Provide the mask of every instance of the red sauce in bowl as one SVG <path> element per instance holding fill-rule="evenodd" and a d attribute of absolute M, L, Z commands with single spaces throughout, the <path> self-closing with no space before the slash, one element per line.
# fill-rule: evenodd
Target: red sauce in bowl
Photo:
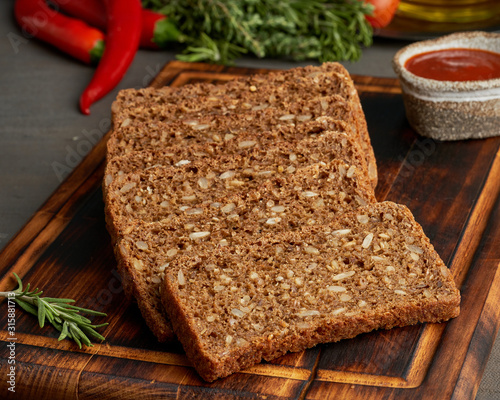
<path fill-rule="evenodd" d="M 449 49 L 438 50 L 418 54 L 408 59 L 404 65 L 407 70 L 416 75 L 424 78 L 445 81 L 473 81 L 500 78 L 500 53 L 493 52 L 479 49 L 457 48 L 451 48 Z"/>

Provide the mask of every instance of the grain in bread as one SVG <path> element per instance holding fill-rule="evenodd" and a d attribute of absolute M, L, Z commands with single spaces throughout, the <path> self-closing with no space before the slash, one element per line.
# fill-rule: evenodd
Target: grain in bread
<path fill-rule="evenodd" d="M 173 207 L 167 217 L 158 220 L 155 211 L 148 218 L 156 218 L 156 222 L 145 222 L 139 219 L 128 219 L 116 240 L 115 252 L 119 268 L 129 295 L 134 296 L 148 325 L 160 341 L 171 338 L 170 325 L 163 312 L 159 295 L 159 283 L 171 260 L 185 251 L 197 251 L 192 245 L 209 234 L 212 240 L 222 246 L 226 245 L 236 237 L 242 240 L 252 234 L 259 235 L 268 232 L 276 233 L 297 229 L 303 224 L 313 223 L 323 224 L 342 214 L 363 204 L 376 202 L 371 186 L 364 175 L 339 160 L 335 160 L 326 165 L 317 164 L 302 168 L 292 175 L 274 176 L 252 191 L 247 192 L 225 193 L 221 191 L 211 191 L 209 199 L 188 205 L 182 202 L 181 207 Z M 156 235 L 156 229 L 163 233 Z M 161 263 L 155 262 L 163 257 Z M 147 252 L 148 258 L 142 258 Z"/>
<path fill-rule="evenodd" d="M 377 329 L 385 329 L 425 322 L 440 322 L 458 316 L 460 295 L 448 270 L 407 208 L 393 203 L 385 202 L 365 206 L 327 225 L 316 225 L 277 235 L 270 231 L 255 235 L 240 230 L 226 246 L 221 246 L 210 236 L 193 241 L 193 251 L 187 251 L 168 262 L 162 292 L 163 304 L 189 359 L 204 380 L 213 381 L 264 360 L 271 360 L 289 351 L 300 351 L 322 342 L 333 342 Z M 160 266 L 167 261 L 164 252 L 147 253 L 138 249 L 134 255 L 144 263 Z M 143 237 L 145 246 L 154 247 L 159 237 L 163 238 L 171 232 L 155 228 Z"/>

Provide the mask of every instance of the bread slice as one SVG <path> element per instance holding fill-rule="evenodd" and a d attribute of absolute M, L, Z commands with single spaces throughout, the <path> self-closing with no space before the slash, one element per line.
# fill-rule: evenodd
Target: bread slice
<path fill-rule="evenodd" d="M 130 224 L 130 220 L 135 218 L 150 222 L 172 217 L 183 212 L 184 208 L 191 207 L 207 202 L 212 203 L 215 197 L 241 191 L 246 192 L 255 188 L 271 176 L 294 174 L 300 167 L 321 162 L 325 165 L 331 161 L 339 158 L 350 162 L 348 174 L 353 174 L 356 170 L 359 181 L 366 182 L 366 165 L 361 163 L 362 159 L 354 146 L 350 146 L 346 138 L 333 133 L 316 140 L 307 139 L 296 147 L 284 144 L 282 148 L 275 148 L 268 151 L 262 150 L 255 150 L 241 156 L 220 155 L 216 158 L 200 159 L 192 161 L 188 158 L 182 158 L 169 168 L 155 167 L 123 175 L 115 182 L 111 183 L 106 193 L 106 212 L 108 224 L 115 236 L 122 234 Z M 369 185 L 364 190 L 367 196 L 374 197 L 373 190 Z"/>
<path fill-rule="evenodd" d="M 107 189 L 115 179 L 119 181 L 125 179 L 126 174 L 137 171 L 150 169 L 154 167 L 170 167 L 197 160 L 212 159 L 230 154 L 244 158 L 247 166 L 251 164 L 270 165 L 270 162 L 276 162 L 275 168 L 281 167 L 285 173 L 290 173 L 299 167 L 319 162 L 328 162 L 334 159 L 338 159 L 356 167 L 367 174 L 367 165 L 359 144 L 343 132 L 323 131 L 332 125 L 328 122 L 318 122 L 318 124 L 310 124 L 307 130 L 303 130 L 301 135 L 296 135 L 297 140 L 287 140 L 283 141 L 275 140 L 280 133 L 265 135 L 240 134 L 239 140 L 228 140 L 221 143 L 211 143 L 186 145 L 177 145 L 166 147 L 161 150 L 151 150 L 133 151 L 122 156 L 112 158 L 107 162 L 103 184 L 104 195 L 106 196 Z M 305 135 L 304 140 L 297 139 Z"/>
<path fill-rule="evenodd" d="M 359 97 L 348 73 L 340 64 L 328 63 L 318 67 L 306 67 L 237 79 L 218 85 L 203 83 L 186 85 L 179 88 L 143 89 L 138 90 L 132 89 L 121 91 L 113 105 L 113 129 L 119 137 L 111 139 L 110 144 L 114 145 L 121 140 L 119 131 L 127 127 L 135 132 L 140 131 L 149 131 L 159 122 L 168 122 L 180 118 L 194 119 L 209 114 L 232 114 L 239 118 L 242 113 L 272 108 L 285 111 L 305 102 L 321 100 L 326 113 L 336 112 L 336 108 L 327 107 L 325 102 L 332 98 L 343 99 L 346 105 L 351 111 L 353 118 L 349 117 L 348 122 L 353 124 L 355 134 L 367 156 L 370 178 L 376 180 L 376 163 Z M 282 114 L 303 118 L 308 116 L 308 112 L 290 111 Z M 115 154 L 116 147 L 109 148 L 110 154 Z"/>
<path fill-rule="evenodd" d="M 309 66 L 277 71 L 266 74 L 258 74 L 232 79 L 221 84 L 203 83 L 186 84 L 181 87 L 173 87 L 130 89 L 126 89 L 119 92 L 115 101 L 112 106 L 113 123 L 116 128 L 129 118 L 142 117 L 149 113 L 148 118 L 154 118 L 163 113 L 166 106 L 175 105 L 182 106 L 182 113 L 205 112 L 207 103 L 198 102 L 201 96 L 210 102 L 218 102 L 220 98 L 228 97 L 237 100 L 248 100 L 248 109 L 260 105 L 272 105 L 288 103 L 293 103 L 299 99 L 307 100 L 329 95 L 337 95 L 358 106 L 359 98 L 349 73 L 343 66 L 337 63 L 325 63 L 320 66 Z"/>
<path fill-rule="evenodd" d="M 162 112 L 168 115 L 157 115 L 148 119 L 147 122 L 137 118 L 127 120 L 119 127 L 114 129 L 107 145 L 108 158 L 139 150 L 156 150 L 160 147 L 183 143 L 221 143 L 234 140 L 239 141 L 241 136 L 261 136 L 263 140 L 295 141 L 318 130 L 339 130 L 347 133 L 360 142 L 360 138 L 354 126 L 355 122 L 352 107 L 338 95 L 306 101 L 299 99 L 291 104 L 286 104 L 281 107 L 269 107 L 257 110 L 246 110 L 238 101 L 243 102 L 243 100 L 227 100 L 232 103 L 236 102 L 230 110 L 224 111 L 209 102 L 205 113 L 183 113 L 178 105 L 172 105 Z"/>
<path fill-rule="evenodd" d="M 163 241 L 168 241 L 173 231 L 154 225 L 140 236 L 143 240 L 134 251 L 135 261 L 164 270 L 165 276 L 162 294 L 163 304 L 190 361 L 204 380 L 213 381 L 264 360 L 271 360 L 290 351 L 300 351 L 320 343 L 333 342 L 377 329 L 385 329 L 425 322 L 440 322 L 458 316 L 460 295 L 448 270 L 407 208 L 393 203 L 385 202 L 366 206 L 347 214 L 327 225 L 316 225 L 282 233 L 238 230 L 224 247 L 211 235 L 191 241 L 193 249 L 169 260 L 165 251 L 147 252 Z"/>
<path fill-rule="evenodd" d="M 198 239 L 209 236 L 215 245 L 226 246 L 234 240 L 248 238 L 251 233 L 258 235 L 268 232 L 275 233 L 296 229 L 302 225 L 314 223 L 323 224 L 348 211 L 376 201 L 371 187 L 365 175 L 337 159 L 326 165 L 318 164 L 298 169 L 295 174 L 272 176 L 254 191 L 239 191 L 235 193 L 213 190 L 198 202 L 173 206 L 167 216 L 160 220 L 155 212 L 142 220 L 125 218 L 120 234 L 115 236 L 115 254 L 127 294 L 134 296 L 148 325 L 160 341 L 169 340 L 172 336 L 170 325 L 162 308 L 159 293 L 160 282 L 171 261 L 183 252 L 196 253 Z M 167 189 L 177 185 L 166 185 Z M 153 219 L 157 222 L 143 222 Z M 170 199 L 173 193 L 168 192 Z"/>

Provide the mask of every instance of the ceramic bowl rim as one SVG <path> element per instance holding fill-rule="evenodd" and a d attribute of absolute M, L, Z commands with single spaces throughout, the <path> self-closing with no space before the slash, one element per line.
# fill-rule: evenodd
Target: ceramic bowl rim
<path fill-rule="evenodd" d="M 500 33 L 495 33 L 476 31 L 471 31 L 467 32 L 458 32 L 437 38 L 413 43 L 399 50 L 392 59 L 393 68 L 400 79 L 404 83 L 410 86 L 415 90 L 422 92 L 430 91 L 435 92 L 468 92 L 496 88 L 500 88 L 500 78 L 496 78 L 487 80 L 465 81 L 442 81 L 420 77 L 407 70 L 404 65 L 407 59 L 414 55 L 430 51 L 456 47 L 489 50 L 500 54 Z"/>

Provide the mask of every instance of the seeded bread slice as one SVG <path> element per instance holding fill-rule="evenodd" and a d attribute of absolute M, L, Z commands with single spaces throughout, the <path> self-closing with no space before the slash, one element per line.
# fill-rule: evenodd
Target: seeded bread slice
<path fill-rule="evenodd" d="M 155 118 L 166 115 L 162 114 L 166 106 L 178 104 L 183 108 L 182 113 L 205 112 L 206 104 L 200 103 L 198 98 L 203 97 L 209 102 L 218 102 L 220 97 L 248 100 L 249 108 L 259 105 L 272 105 L 288 103 L 293 103 L 298 99 L 313 99 L 319 97 L 331 95 L 339 95 L 348 101 L 359 105 L 359 100 L 353 82 L 348 72 L 342 65 L 335 63 L 326 63 L 319 66 L 312 66 L 272 72 L 267 74 L 259 74 L 233 79 L 221 84 L 201 83 L 187 84 L 177 88 L 173 87 L 130 89 L 126 89 L 119 92 L 112 106 L 112 114 L 114 126 L 119 127 L 124 121 L 138 117 Z"/>
<path fill-rule="evenodd" d="M 222 155 L 214 159 L 196 160 L 192 162 L 188 159 L 182 159 L 171 167 L 154 167 L 134 173 L 125 174 L 122 178 L 111 184 L 106 192 L 106 216 L 112 236 L 120 236 L 130 224 L 130 220 L 135 218 L 150 222 L 168 218 L 184 213 L 184 209 L 193 207 L 206 202 L 214 202 L 214 198 L 238 192 L 247 192 L 255 188 L 274 175 L 294 174 L 300 165 L 309 165 L 321 162 L 325 164 L 341 156 L 356 163 L 354 148 L 346 147 L 341 155 L 342 140 L 335 148 L 329 148 L 330 140 L 313 141 L 308 140 L 296 149 L 291 146 L 284 146 L 284 149 L 276 148 L 269 151 L 254 151 L 245 156 L 232 156 Z M 365 170 L 352 163 L 347 171 L 343 171 L 344 175 L 352 176 L 357 171 L 361 181 L 366 182 Z M 365 198 L 375 196 L 369 184 L 364 190 L 366 193 Z M 337 136 L 329 136 L 329 138 L 337 140 Z M 296 150 L 302 150 L 298 158 Z M 337 189 L 332 185 L 331 190 Z"/>
<path fill-rule="evenodd" d="M 385 329 L 425 322 L 440 322 L 458 316 L 460 295 L 448 270 L 407 208 L 403 206 L 386 202 L 363 207 L 327 225 L 316 225 L 278 235 L 269 231 L 257 235 L 240 230 L 225 247 L 210 237 L 200 238 L 192 246 L 195 250 L 187 251 L 168 262 L 162 292 L 163 304 L 189 359 L 204 380 L 213 381 L 264 360 L 271 360 L 289 351 L 298 351 L 326 342 L 333 342 L 377 329 Z M 163 268 L 166 258 L 162 251 L 151 253 L 137 249 L 133 256 L 145 264 Z M 151 248 L 172 234 L 168 229 L 152 227 L 151 231 L 142 235 L 144 241 L 141 245 Z"/>
<path fill-rule="evenodd" d="M 137 150 L 154 150 L 175 144 L 186 143 L 221 143 L 229 141 L 241 141 L 240 137 L 250 135 L 261 136 L 263 141 L 296 141 L 317 130 L 339 130 L 347 133 L 361 144 L 361 139 L 355 128 L 355 118 L 351 105 L 338 95 L 305 101 L 297 98 L 296 102 L 278 107 L 269 107 L 257 110 L 245 110 L 236 100 L 233 108 L 224 112 L 214 104 L 203 113 L 182 113 L 179 106 L 173 105 L 164 112 L 168 115 L 148 119 L 146 123 L 141 119 L 128 119 L 119 127 L 115 127 L 107 145 L 108 159 Z M 371 152 L 365 152 L 367 160 L 371 157 Z"/>
<path fill-rule="evenodd" d="M 135 297 L 147 324 L 160 341 L 169 340 L 172 336 L 170 325 L 162 309 L 159 293 L 159 284 L 170 261 L 185 251 L 196 255 L 197 240 L 209 237 L 215 246 L 224 246 L 233 241 L 248 238 L 250 234 L 259 235 L 269 231 L 274 234 L 293 229 L 298 229 L 302 224 L 315 223 L 323 224 L 348 211 L 357 208 L 360 204 L 375 203 L 375 199 L 371 186 L 364 175 L 339 160 L 335 160 L 326 166 L 318 164 L 298 169 L 295 174 L 271 177 L 254 191 L 233 194 L 222 191 L 212 191 L 209 199 L 188 205 L 183 202 L 181 207 L 172 207 L 171 212 L 167 217 L 157 222 L 146 222 L 136 219 L 129 219 L 119 235 L 115 236 L 115 253 L 127 293 Z"/>
<path fill-rule="evenodd" d="M 340 64 L 328 63 L 318 67 L 306 67 L 232 80 L 224 84 L 218 85 L 203 83 L 187 85 L 177 88 L 168 87 L 159 89 L 148 88 L 139 90 L 129 89 L 120 92 L 112 107 L 113 121 L 113 130 L 120 136 L 120 130 L 127 127 L 135 131 L 149 131 L 159 122 L 185 118 L 193 119 L 210 114 L 233 114 L 238 117 L 244 112 L 273 108 L 285 111 L 299 103 L 334 97 L 343 99 L 353 114 L 352 124 L 360 141 L 360 144 L 367 155 L 370 177 L 376 180 L 376 165 L 363 111 L 354 85 L 347 71 Z M 282 115 L 295 115 L 302 118 L 307 117 L 308 112 L 290 111 Z M 334 112 L 335 108 L 325 108 L 324 112 Z M 113 137 L 109 144 L 116 144 Z M 116 148 L 110 148 L 112 155 Z"/>
<path fill-rule="evenodd" d="M 206 115 L 195 120 L 178 118 L 175 122 L 156 124 L 140 129 L 128 128 L 113 132 L 108 143 L 107 157 L 109 161 L 118 156 L 125 156 L 136 151 L 146 151 L 151 152 L 164 150 L 173 145 L 181 145 L 186 147 L 196 145 L 226 146 L 228 152 L 252 147 L 256 145 L 268 147 L 283 142 L 295 142 L 305 138 L 319 135 L 326 131 L 335 131 L 342 132 L 351 137 L 353 141 L 357 141 L 353 134 L 350 123 L 330 117 L 319 117 L 302 121 L 296 121 L 292 118 L 278 121 L 275 119 L 288 116 L 270 109 L 264 111 L 247 113 L 244 117 L 240 115 L 223 116 L 217 115 Z"/>
<path fill-rule="evenodd" d="M 345 133 L 328 131 L 323 132 L 325 125 L 329 127 L 330 123 L 309 124 L 309 131 L 301 131 L 307 137 L 301 140 L 281 141 L 275 139 L 276 135 L 259 135 L 243 134 L 239 136 L 239 140 L 228 140 L 222 143 L 193 144 L 189 146 L 181 145 L 170 146 L 162 150 L 152 151 L 147 150 L 130 152 L 125 155 L 112 158 L 107 162 L 103 184 L 103 192 L 106 197 L 107 189 L 114 180 L 121 181 L 126 178 L 126 174 L 155 167 L 165 167 L 180 166 L 184 163 L 189 163 L 196 160 L 213 159 L 229 154 L 240 156 L 246 160 L 244 164 L 248 167 L 268 165 L 272 162 L 276 162 L 274 169 L 278 168 L 285 173 L 293 173 L 297 167 L 308 165 L 318 162 L 328 162 L 334 159 L 338 159 L 356 167 L 367 174 L 367 165 L 359 144 Z"/>

